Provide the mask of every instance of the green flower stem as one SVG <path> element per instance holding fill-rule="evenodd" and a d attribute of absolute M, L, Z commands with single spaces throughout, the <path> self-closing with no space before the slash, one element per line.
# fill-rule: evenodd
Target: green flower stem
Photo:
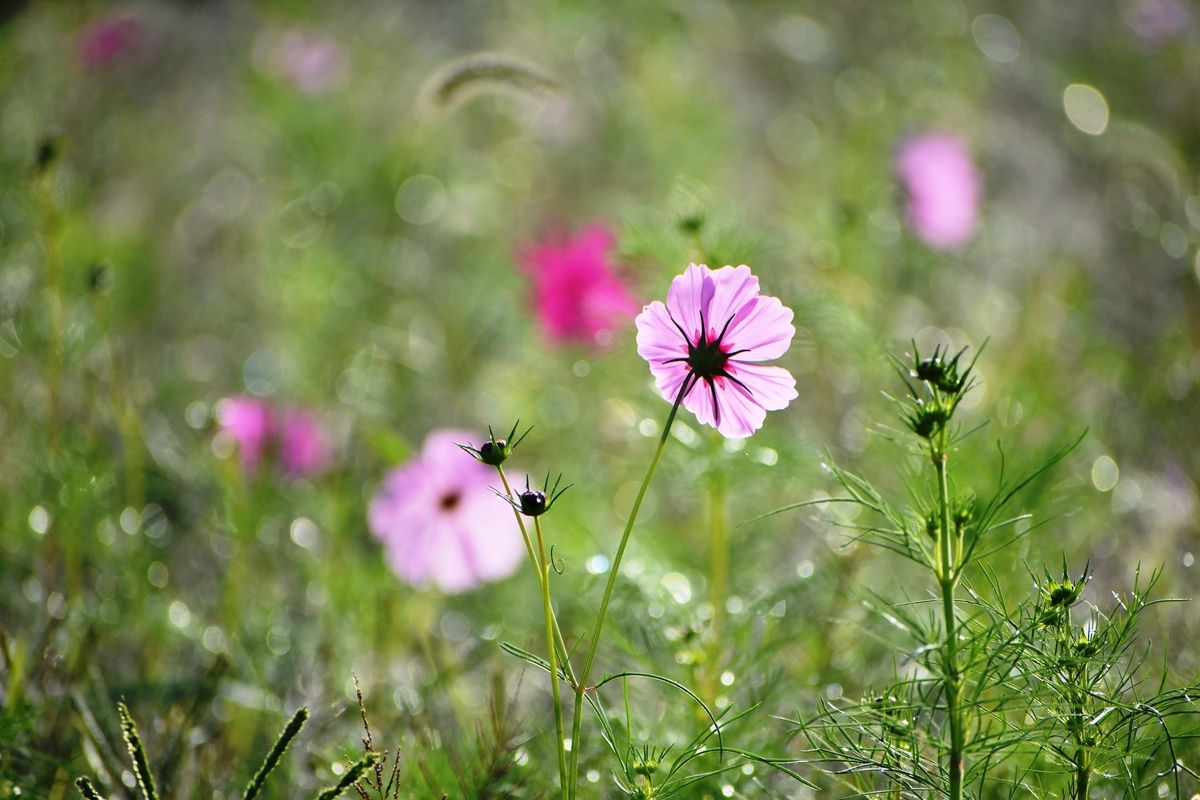
<path fill-rule="evenodd" d="M 45 375 L 47 395 L 47 425 L 51 443 L 57 440 L 58 431 L 60 398 L 60 382 L 62 370 L 62 341 L 64 328 L 63 271 L 61 244 L 61 222 L 58 208 L 53 195 L 53 168 L 46 168 L 36 182 L 37 199 L 43 227 L 44 247 L 45 286 L 50 318 L 48 350 Z"/>
<path fill-rule="evenodd" d="M 563 710 L 557 660 L 557 644 L 554 634 L 554 614 L 551 601 L 549 583 L 549 571 L 551 566 L 547 559 L 543 535 L 539 518 L 534 517 L 534 522 L 538 546 L 542 567 L 542 576 L 541 585 L 544 609 L 548 658 L 553 697 L 559 760 L 561 794 L 566 799 L 568 795 L 568 770 L 565 741 Z"/>
<path fill-rule="evenodd" d="M 522 514 L 514 506 L 513 511 L 522 534 L 531 563 L 538 581 L 539 589 L 543 591 L 543 567 L 536 554 Z M 556 643 L 559 650 L 560 663 L 566 673 L 569 683 L 574 686 L 574 674 L 567 656 L 567 650 L 555 615 L 553 621 Z M 517 502 L 502 466 L 496 466 L 498 472 L 506 493 L 513 502 Z"/>
<path fill-rule="evenodd" d="M 955 591 L 959 576 L 957 534 L 952 530 L 947 469 L 947 437 L 944 428 L 937 436 L 936 446 L 931 440 L 931 457 L 937 473 L 941 527 L 938 545 L 938 579 L 942 594 L 945 635 L 943 654 L 947 713 L 951 741 L 948 766 L 949 800 L 961 800 L 964 739 L 962 712 L 960 704 L 961 680 L 957 647 L 958 629 L 955 599 Z"/>
<path fill-rule="evenodd" d="M 513 506 L 513 512 L 521 531 L 523 539 L 527 552 L 539 581 L 539 586 L 542 586 L 542 566 L 536 555 L 527 529 L 524 523 L 522 514 L 517 510 L 517 506 Z M 505 473 L 501 465 L 497 465 L 496 468 L 505 490 L 507 496 L 516 504 L 517 500 L 506 477 Z"/>
<path fill-rule="evenodd" d="M 725 474 L 718 461 L 710 480 L 711 547 L 710 564 L 711 602 L 713 609 L 712 638 L 707 680 L 709 691 L 707 700 L 712 700 L 717 690 L 718 661 L 720 656 L 725 613 L 725 597 L 727 590 L 729 563 L 729 547 L 727 535 L 726 494 Z"/>
<path fill-rule="evenodd" d="M 685 394 L 684 389 L 689 387 L 686 379 L 667 418 L 657 446 L 632 508 L 621 538 L 619 546 L 611 567 L 602 602 L 592 634 L 583 668 L 574 688 L 576 696 L 574 706 L 570 779 L 570 800 L 574 800 L 577 791 L 580 747 L 580 737 L 584 696 L 587 690 L 587 683 L 597 652 L 603 626 L 614 589 L 620 566 L 642 503 L 665 446 L 669 433 Z"/>

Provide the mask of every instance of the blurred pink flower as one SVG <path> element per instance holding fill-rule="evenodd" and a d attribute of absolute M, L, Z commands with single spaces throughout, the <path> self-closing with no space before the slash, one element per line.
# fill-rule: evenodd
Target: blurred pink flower
<path fill-rule="evenodd" d="M 601 224 L 592 224 L 574 238 L 561 235 L 528 248 L 519 258 L 520 268 L 533 279 L 533 301 L 536 313 L 546 338 L 553 343 L 572 342 L 594 347 L 606 345 L 611 340 L 612 328 L 637 313 L 637 305 L 628 291 L 615 274 L 611 262 L 611 252 L 615 245 L 614 236 Z"/>
<path fill-rule="evenodd" d="M 526 553 L 516 520 L 507 505 L 488 488 L 496 473 L 459 448 L 456 443 L 479 441 L 479 437 L 467 431 L 437 430 L 427 436 L 421 454 L 388 474 L 383 485 L 368 506 L 368 525 L 374 537 L 383 543 L 388 564 L 401 579 L 419 588 L 431 582 L 447 594 L 469 590 L 484 582 L 500 580 L 514 573 Z"/>
<path fill-rule="evenodd" d="M 908 216 L 917 235 L 930 246 L 937 249 L 951 249 L 965 242 L 974 232 L 981 188 L 981 180 L 965 143 L 953 134 L 933 133 L 910 138 L 901 145 L 896 157 L 895 168 L 908 196 Z"/>
<path fill-rule="evenodd" d="M 759 295 L 759 282 L 747 266 L 726 266 L 714 271 L 704 265 L 691 264 L 670 286 L 666 305 L 657 300 L 646 306 L 636 320 L 638 353 L 649 362 L 656 385 L 664 398 L 673 404 L 681 391 L 684 395 L 683 406 L 694 413 L 700 423 L 714 426 L 726 438 L 746 438 L 763 425 L 767 411 L 784 409 L 797 395 L 794 378 L 786 369 L 752 363 L 780 358 L 789 348 L 796 329 L 792 325 L 793 313 L 776 298 Z"/>
<path fill-rule="evenodd" d="M 222 429 L 230 435 L 236 444 L 240 461 L 244 470 L 254 473 L 263 456 L 265 448 L 273 427 L 272 413 L 266 402 L 257 399 L 242 397 L 233 397 L 221 401 L 217 408 L 217 419 Z"/>
<path fill-rule="evenodd" d="M 299 91 L 306 94 L 320 94 L 330 91 L 343 83 L 347 73 L 347 63 L 342 49 L 333 39 L 323 36 L 292 32 L 284 36 L 278 51 L 279 66 L 282 71 Z"/>
<path fill-rule="evenodd" d="M 1140 37 L 1151 42 L 1159 42 L 1181 35 L 1191 24 L 1191 13 L 1187 5 L 1181 0 L 1138 0 L 1126 12 L 1126 21 L 1134 32 Z"/>
<path fill-rule="evenodd" d="M 319 473 L 327 467 L 330 460 L 330 453 L 320 425 L 316 418 L 307 412 L 291 410 L 284 413 L 278 432 L 279 440 L 279 456 L 283 470 L 290 475 L 297 476 Z"/>
<path fill-rule="evenodd" d="M 138 18 L 124 14 L 113 13 L 90 22 L 78 34 L 76 44 L 76 54 L 79 65 L 88 70 L 99 70 L 119 62 L 130 60 L 137 55 L 145 34 L 144 25 Z"/>

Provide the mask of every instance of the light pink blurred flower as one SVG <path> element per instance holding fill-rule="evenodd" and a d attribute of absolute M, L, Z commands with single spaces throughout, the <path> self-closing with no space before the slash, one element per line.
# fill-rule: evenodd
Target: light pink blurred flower
<path fill-rule="evenodd" d="M 280 462 L 284 471 L 290 475 L 299 476 L 314 474 L 321 472 L 329 465 L 330 453 L 324 437 L 323 431 L 317 419 L 309 413 L 295 410 L 289 410 L 283 414 L 283 418 L 278 430 Z"/>
<path fill-rule="evenodd" d="M 347 73 L 347 60 L 340 46 L 332 39 L 324 36 L 292 32 L 284 36 L 279 47 L 278 56 L 280 69 L 300 92 L 307 94 L 323 94 L 344 83 Z"/>
<path fill-rule="evenodd" d="M 427 435 L 421 454 L 390 473 L 368 507 L 368 524 L 373 536 L 384 544 L 386 562 L 402 580 L 419 587 L 432 583 L 444 592 L 453 594 L 469 590 L 484 582 L 500 580 L 514 573 L 526 553 L 516 520 L 507 505 L 488 488 L 496 473 L 459 448 L 457 444 L 481 439 L 468 431 L 438 430 Z"/>
<path fill-rule="evenodd" d="M 908 196 L 908 217 L 917 235 L 930 246 L 937 249 L 951 249 L 964 243 L 974 232 L 981 189 L 981 180 L 965 143 L 953 134 L 931 133 L 909 139 L 901 145 L 896 157 L 895 168 Z"/>
<path fill-rule="evenodd" d="M 145 35 L 145 27 L 138 18 L 127 14 L 113 13 L 94 20 L 79 31 L 76 42 L 76 56 L 80 65 L 87 70 L 98 70 L 117 63 L 131 60 L 137 56 Z"/>
<path fill-rule="evenodd" d="M 714 271 L 704 265 L 691 264 L 669 287 L 667 303 L 652 301 L 636 319 L 638 352 L 648 363 L 663 398 L 674 403 L 680 392 L 684 394 L 683 406 L 694 413 L 700 423 L 713 426 L 726 438 L 745 438 L 762 426 L 767 411 L 784 409 L 797 395 L 794 379 L 786 369 L 754 363 L 779 358 L 787 351 L 794 335 L 793 312 L 776 298 L 759 295 L 759 282 L 747 266 L 726 266 Z"/>
<path fill-rule="evenodd" d="M 561 235 L 530 247 L 519 257 L 520 267 L 533 279 L 533 301 L 536 314 L 546 338 L 553 343 L 571 342 L 594 347 L 606 345 L 611 339 L 613 328 L 637 313 L 637 306 L 629 292 L 616 275 L 611 264 L 611 253 L 615 245 L 614 236 L 601 224 L 592 224 L 575 237 Z"/>
<path fill-rule="evenodd" d="M 1181 35 L 1191 24 L 1191 13 L 1187 5 L 1181 0 L 1137 0 L 1126 12 L 1126 21 L 1134 32 L 1140 37 L 1151 42 L 1160 42 Z"/>
<path fill-rule="evenodd" d="M 254 472 L 257 468 L 264 454 L 265 448 L 273 427 L 273 416 L 267 403 L 261 400 L 243 397 L 234 397 L 222 400 L 217 409 L 218 422 L 223 430 L 229 434 L 236 444 L 240 461 L 244 470 Z"/>

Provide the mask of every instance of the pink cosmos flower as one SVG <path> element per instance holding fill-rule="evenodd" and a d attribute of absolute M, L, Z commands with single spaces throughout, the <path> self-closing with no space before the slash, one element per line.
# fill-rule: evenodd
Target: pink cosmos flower
<path fill-rule="evenodd" d="M 245 472 L 254 472 L 262 459 L 267 441 L 273 427 L 273 421 L 270 409 L 264 401 L 243 397 L 226 398 L 218 405 L 217 416 L 220 427 L 232 437 L 237 446 L 239 459 Z"/>
<path fill-rule="evenodd" d="M 533 280 L 533 299 L 536 313 L 546 338 L 554 343 L 573 342 L 590 346 L 603 346 L 610 342 L 614 326 L 637 313 L 637 305 L 626 288 L 615 274 L 611 262 L 611 252 L 615 245 L 614 236 L 601 224 L 592 224 L 574 238 L 559 236 L 549 242 L 535 245 L 519 258 L 520 266 Z"/>
<path fill-rule="evenodd" d="M 458 447 L 456 443 L 476 441 L 480 438 L 467 431 L 437 430 L 427 436 L 420 455 L 390 473 L 368 507 L 368 524 L 373 536 L 384 544 L 386 562 L 399 577 L 418 588 L 432 582 L 445 593 L 460 593 L 485 582 L 499 580 L 514 573 L 526 553 L 516 520 L 507 505 L 488 488 L 495 473 Z"/>
<path fill-rule="evenodd" d="M 110 14 L 88 24 L 79 32 L 76 43 L 76 56 L 80 65 L 86 70 L 99 70 L 121 61 L 129 60 L 136 55 L 144 37 L 145 31 L 143 23 L 135 17 L 119 14 Z"/>
<path fill-rule="evenodd" d="M 896 156 L 895 169 L 908 195 L 908 213 L 911 224 L 919 237 L 932 247 L 938 249 L 951 249 L 965 242 L 974 231 L 981 188 L 981 180 L 964 141 L 951 134 L 933 133 L 912 138 L 902 144 Z"/>
<path fill-rule="evenodd" d="M 779 358 L 787 351 L 794 335 L 793 312 L 776 298 L 759 295 L 759 282 L 747 266 L 726 266 L 716 270 L 692 263 L 669 287 L 667 303 L 652 301 L 636 319 L 638 352 L 649 363 L 657 387 L 667 401 L 674 402 L 682 391 L 684 407 L 693 412 L 700 423 L 714 426 L 726 438 L 746 438 L 762 426 L 767 411 L 784 409 L 797 395 L 794 377 L 785 369 L 756 363 Z"/>
<path fill-rule="evenodd" d="M 279 440 L 279 457 L 284 471 L 290 475 L 297 476 L 319 473 L 327 467 L 330 459 L 330 453 L 321 428 L 316 418 L 307 412 L 291 410 L 284 413 L 278 432 Z"/>
<path fill-rule="evenodd" d="M 347 70 L 346 58 L 337 42 L 324 36 L 292 32 L 285 36 L 280 44 L 278 55 L 280 69 L 300 92 L 307 94 L 323 94 L 344 83 Z"/>

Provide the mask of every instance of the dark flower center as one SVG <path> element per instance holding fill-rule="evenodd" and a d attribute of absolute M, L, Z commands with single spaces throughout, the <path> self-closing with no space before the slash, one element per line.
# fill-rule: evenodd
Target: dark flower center
<path fill-rule="evenodd" d="M 709 343 L 703 335 L 697 344 L 688 343 L 689 353 L 686 362 L 691 368 L 693 372 L 704 378 L 722 375 L 725 371 L 725 365 L 729 358 L 729 354 L 725 352 L 719 339 Z"/>
<path fill-rule="evenodd" d="M 663 363 L 685 362 L 691 371 L 681 388 L 685 395 L 701 381 L 705 383 L 711 395 L 715 420 L 720 423 L 720 408 L 717 398 L 715 379 L 721 377 L 728 379 L 750 393 L 749 389 L 739 380 L 728 372 L 726 365 L 731 357 L 748 350 L 726 351 L 723 340 L 729 329 L 735 315 L 726 320 L 719 333 L 710 341 L 708 326 L 701 312 L 701 327 L 698 341 L 694 341 L 672 317 L 671 321 L 683 336 L 688 348 L 688 356 L 669 360 Z"/>
<path fill-rule="evenodd" d="M 709 338 L 709 328 L 701 312 L 701 325 L 698 339 L 694 341 L 672 317 L 671 320 L 686 342 L 688 350 L 688 356 L 668 360 L 664 363 L 685 362 L 694 376 L 694 380 L 703 379 L 711 385 L 713 377 L 730 377 L 725 369 L 725 365 L 729 358 L 746 350 L 727 352 L 723 344 L 723 340 L 733 320 L 732 316 L 726 321 L 718 334 L 710 342 Z"/>
<path fill-rule="evenodd" d="M 447 511 L 451 511 L 457 507 L 460 503 L 462 498 L 461 493 L 457 491 L 452 491 L 442 496 L 439 504 L 442 510 Z"/>

